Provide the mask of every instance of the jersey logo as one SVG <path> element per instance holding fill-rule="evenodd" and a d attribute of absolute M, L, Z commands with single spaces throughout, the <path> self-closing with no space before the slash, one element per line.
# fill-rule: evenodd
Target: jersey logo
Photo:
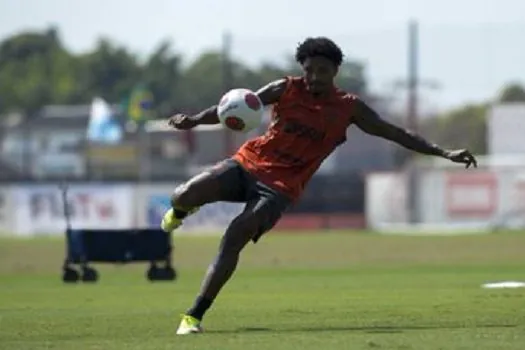
<path fill-rule="evenodd" d="M 326 136 L 325 131 L 320 130 L 307 125 L 303 124 L 297 119 L 291 119 L 286 121 L 282 129 L 284 133 L 296 135 L 299 137 L 306 138 L 313 141 L 319 141 L 323 140 Z"/>

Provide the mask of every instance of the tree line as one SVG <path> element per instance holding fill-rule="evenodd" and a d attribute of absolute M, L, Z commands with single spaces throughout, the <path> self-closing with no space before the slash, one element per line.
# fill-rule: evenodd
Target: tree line
<path fill-rule="evenodd" d="M 478 154 L 486 154 L 488 146 L 487 141 L 487 117 L 492 104 L 496 102 L 506 103 L 525 102 L 525 88 L 518 83 L 510 83 L 503 87 L 493 100 L 480 102 L 481 103 L 468 104 L 446 112 L 434 118 L 427 120 L 422 126 L 422 131 L 428 137 L 434 141 L 447 147 L 456 148 L 468 148 Z"/>
<path fill-rule="evenodd" d="M 204 52 L 195 60 L 187 65 L 182 53 L 175 51 L 169 41 L 161 42 L 151 54 L 143 59 L 127 48 L 104 38 L 100 39 L 93 50 L 78 54 L 70 52 L 64 45 L 56 28 L 50 28 L 41 32 L 23 32 L 4 39 L 0 44 L 0 116 L 15 111 L 30 115 L 48 104 L 87 104 L 97 95 L 112 103 L 120 103 L 126 100 L 137 86 L 146 87 L 153 99 L 154 116 L 162 118 L 175 111 L 195 112 L 214 104 L 227 89 L 234 87 L 243 87 L 255 89 L 273 80 L 289 74 L 299 74 L 298 67 L 291 58 L 284 66 L 268 63 L 253 68 L 240 61 L 227 57 L 219 50 Z M 485 117 L 490 101 L 483 103 L 461 107 L 426 122 L 422 127 L 423 132 L 436 141 L 450 147 L 471 147 L 476 153 L 484 153 L 486 149 L 485 133 L 486 127 Z M 347 59 L 343 64 L 336 84 L 347 91 L 364 96 L 368 95 L 364 64 Z M 525 90 L 520 84 L 512 83 L 505 87 L 497 98 L 506 102 L 525 101 Z"/>
<path fill-rule="evenodd" d="M 220 50 L 204 52 L 194 61 L 186 65 L 182 54 L 174 51 L 171 42 L 161 42 L 149 56 L 143 59 L 125 47 L 106 39 L 100 39 L 92 51 L 80 54 L 71 53 L 64 45 L 57 29 L 51 28 L 43 32 L 31 32 L 21 33 L 5 39 L 0 44 L 0 115 L 13 110 L 31 112 L 50 104 L 86 104 L 95 96 L 99 96 L 113 103 L 118 103 L 127 98 L 138 85 L 147 88 L 153 97 L 153 105 L 157 116 L 164 116 L 174 110 L 199 110 L 215 103 L 228 88 L 241 87 L 256 89 L 273 80 L 288 74 L 297 74 L 297 67 L 292 60 L 286 66 L 280 66 L 269 63 L 256 67 L 249 67 L 241 62 L 225 57 Z M 357 93 L 364 93 L 366 89 L 363 66 L 357 62 L 347 61 L 343 64 L 338 83 L 347 90 Z"/>

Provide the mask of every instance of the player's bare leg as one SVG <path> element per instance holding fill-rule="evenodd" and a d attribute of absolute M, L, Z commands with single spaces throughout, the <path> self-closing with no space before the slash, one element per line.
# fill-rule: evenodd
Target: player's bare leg
<path fill-rule="evenodd" d="M 242 250 L 250 240 L 257 241 L 263 233 L 269 230 L 277 221 L 288 204 L 287 200 L 283 198 L 273 197 L 266 197 L 263 195 L 248 202 L 244 211 L 231 222 L 220 242 L 218 253 L 213 262 L 209 266 L 205 276 L 201 285 L 200 291 L 193 305 L 187 312 L 177 333 L 182 334 L 195 333 L 190 331 L 191 327 L 189 328 L 184 326 L 190 325 L 199 326 L 198 331 L 201 331 L 200 323 L 205 313 L 210 307 L 224 286 L 232 276 L 236 269 L 239 259 Z"/>
<path fill-rule="evenodd" d="M 160 227 L 167 232 L 171 232 L 180 226 L 184 218 L 198 210 L 199 207 L 205 204 L 215 202 L 223 199 L 222 196 L 224 192 L 222 188 L 223 184 L 221 181 L 220 174 L 217 173 L 217 169 L 221 169 L 219 165 L 211 170 L 205 171 L 195 176 L 185 183 L 177 187 L 171 197 L 171 208 L 165 214 Z"/>
<path fill-rule="evenodd" d="M 197 208 L 202 205 L 219 201 L 231 201 L 235 202 L 244 201 L 246 197 L 241 170 L 237 163 L 227 160 L 196 176 L 177 188 L 172 195 L 171 202 L 172 207 L 165 215 L 161 225 L 164 230 L 170 232 L 180 226 L 183 219 Z M 218 280 L 221 287 L 230 276 L 237 264 L 238 254 L 249 238 L 242 244 L 239 240 L 239 232 L 245 232 L 245 230 L 235 229 L 241 223 L 247 220 L 240 219 L 246 217 L 246 209 L 232 224 L 225 235 L 220 251 L 225 253 L 231 250 L 237 252 L 233 254 L 220 254 L 220 256 L 227 256 L 227 259 L 217 258 L 219 268 L 215 278 L 212 282 L 212 290 L 218 291 L 211 293 L 204 293 L 196 301 L 195 312 L 190 312 L 184 316 L 176 334 L 201 333 L 200 320 L 201 316 L 209 306 L 220 288 L 216 286 Z M 204 285 L 208 284 L 205 279 Z M 210 271 L 215 269 L 210 267 Z"/>
<path fill-rule="evenodd" d="M 214 260 L 209 266 L 201 287 L 199 294 L 200 298 L 210 301 L 214 300 L 222 288 L 232 275 L 236 268 L 239 258 L 240 252 L 252 238 L 260 225 L 260 217 L 249 209 L 247 209 L 233 220 L 227 229 L 221 240 L 217 254 Z M 206 310 L 201 308 L 197 304 L 190 309 L 188 313 L 193 316 L 200 319 L 202 318 Z"/>
<path fill-rule="evenodd" d="M 234 219 L 227 229 L 220 242 L 218 254 L 208 268 L 200 289 L 198 296 L 195 301 L 193 306 L 187 311 L 176 334 L 184 334 L 201 332 L 200 323 L 205 313 L 210 307 L 222 288 L 227 282 L 233 274 L 236 269 L 241 251 L 252 238 L 260 223 L 258 217 L 251 210 L 246 210 Z"/>

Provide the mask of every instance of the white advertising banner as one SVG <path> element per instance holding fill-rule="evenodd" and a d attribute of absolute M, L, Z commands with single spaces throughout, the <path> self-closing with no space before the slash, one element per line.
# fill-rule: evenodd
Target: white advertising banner
<path fill-rule="evenodd" d="M 494 155 L 516 155 L 523 156 L 525 153 L 525 139 L 523 136 L 523 131 L 525 128 L 525 103 L 519 103 L 510 103 L 494 105 L 489 112 L 487 120 L 487 141 L 489 154 Z"/>
<path fill-rule="evenodd" d="M 0 187 L 0 235 L 10 234 L 12 229 L 12 206 L 10 202 L 11 197 L 10 196 L 10 192 L 9 187 Z"/>
<path fill-rule="evenodd" d="M 70 185 L 68 192 L 67 199 L 72 228 L 101 229 L 117 229 L 134 227 L 133 217 L 134 212 L 132 187 L 125 185 Z M 51 234 L 63 234 L 66 228 L 62 195 L 60 188 L 55 185 L 44 185 L 42 186 L 20 186 L 12 190 L 13 200 L 16 210 L 14 217 L 15 221 L 15 231 L 20 235 Z"/>
<path fill-rule="evenodd" d="M 411 227 L 418 230 L 443 231 L 449 231 L 474 230 L 480 232 L 499 227 L 525 227 L 525 171 L 519 167 L 514 168 L 505 168 L 457 170 L 448 170 L 432 169 L 422 172 L 419 180 L 418 201 L 420 212 L 420 223 L 411 226 L 406 219 L 407 215 L 403 199 L 406 195 L 406 189 L 403 185 L 404 173 L 379 173 L 368 175 L 366 183 L 366 211 L 367 223 L 370 228 L 385 231 L 407 231 Z"/>
<path fill-rule="evenodd" d="M 494 173 L 488 172 L 473 172 L 457 171 L 446 174 L 445 200 L 447 212 L 447 217 L 451 219 L 462 218 L 477 218 L 484 219 L 491 218 L 497 210 L 498 198 L 498 178 Z"/>
<path fill-rule="evenodd" d="M 206 234 L 212 233 L 221 234 L 228 225 L 244 208 L 244 204 L 240 203 L 235 203 L 219 202 L 203 206 L 198 212 L 184 220 L 184 225 L 179 229 L 181 233 L 185 232 L 193 234 L 201 233 Z M 167 185 L 142 185 L 137 192 L 137 206 L 140 211 L 137 215 L 142 226 L 149 227 L 159 227 L 160 223 L 165 212 L 170 206 L 170 197 L 176 187 L 176 183 Z"/>
<path fill-rule="evenodd" d="M 408 218 L 408 214 L 406 210 L 407 201 L 406 180 L 403 173 L 387 172 L 372 173 L 367 177 L 366 186 L 366 195 L 365 208 L 367 224 L 373 228 L 378 228 L 385 225 L 402 224 L 406 223 Z"/>

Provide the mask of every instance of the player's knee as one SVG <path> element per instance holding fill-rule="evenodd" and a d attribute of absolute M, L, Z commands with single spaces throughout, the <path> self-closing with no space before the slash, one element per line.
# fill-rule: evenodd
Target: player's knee
<path fill-rule="evenodd" d="M 211 172 L 202 172 L 183 184 L 177 187 L 171 197 L 171 201 L 172 207 L 177 208 L 190 209 L 201 206 L 208 203 L 213 202 L 219 199 L 221 194 L 222 189 L 219 182 L 216 180 Z"/>
<path fill-rule="evenodd" d="M 172 207 L 177 208 L 192 208 L 198 206 L 199 199 L 200 195 L 199 195 L 197 186 L 189 182 L 181 185 L 176 188 L 171 197 L 171 203 Z"/>
<path fill-rule="evenodd" d="M 259 216 L 253 215 L 241 215 L 232 222 L 228 228 L 222 240 L 220 249 L 222 254 L 238 253 L 241 251 L 257 232 L 261 224 Z"/>

